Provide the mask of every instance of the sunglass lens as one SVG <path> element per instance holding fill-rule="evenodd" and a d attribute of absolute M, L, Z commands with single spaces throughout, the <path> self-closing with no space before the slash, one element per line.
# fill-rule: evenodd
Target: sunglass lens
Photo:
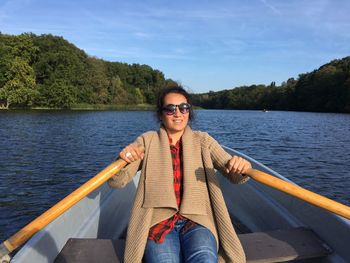
<path fill-rule="evenodd" d="M 190 106 L 188 103 L 183 103 L 178 106 L 181 113 L 184 114 L 189 112 Z"/>
<path fill-rule="evenodd" d="M 164 112 L 168 115 L 171 115 L 175 113 L 176 109 L 176 105 L 170 104 L 168 105 L 167 105 L 163 108 Z"/>

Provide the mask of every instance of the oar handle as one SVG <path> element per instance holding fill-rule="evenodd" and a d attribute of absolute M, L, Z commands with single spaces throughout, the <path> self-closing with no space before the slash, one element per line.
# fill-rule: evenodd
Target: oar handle
<path fill-rule="evenodd" d="M 82 199 L 100 186 L 110 178 L 114 175 L 118 173 L 121 169 L 127 165 L 127 162 L 121 159 L 119 159 L 111 164 L 77 189 L 56 204 L 12 236 L 0 245 L 0 260 L 3 256 L 7 255 L 27 241 L 27 240 L 37 232 L 46 226 Z"/>
<path fill-rule="evenodd" d="M 310 191 L 295 185 L 287 182 L 271 175 L 258 170 L 250 169 L 244 173 L 256 181 L 266 185 L 277 189 L 288 194 L 298 198 L 318 207 L 322 208 L 344 217 L 350 220 L 350 207 L 347 206 L 327 198 L 323 196 Z"/>

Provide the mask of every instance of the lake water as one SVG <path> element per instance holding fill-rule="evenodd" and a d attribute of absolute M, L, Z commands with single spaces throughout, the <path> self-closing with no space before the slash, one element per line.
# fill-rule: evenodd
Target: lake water
<path fill-rule="evenodd" d="M 141 133 L 159 128 L 159 124 L 152 112 L 90 111 L 0 111 L 0 241 L 3 241 L 97 173 L 114 160 L 123 146 L 131 142 Z M 235 111 L 223 110 L 196 110 L 196 119 L 192 124 L 192 128 L 207 131 L 222 144 L 240 151 L 259 161 L 305 188 L 346 204 L 350 206 L 350 115 L 342 114 L 286 112 Z"/>

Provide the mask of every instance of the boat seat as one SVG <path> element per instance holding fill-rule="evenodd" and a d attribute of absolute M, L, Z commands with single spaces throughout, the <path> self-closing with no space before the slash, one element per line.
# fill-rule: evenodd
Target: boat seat
<path fill-rule="evenodd" d="M 123 258 L 125 243 L 123 240 L 102 239 L 98 239 L 70 238 L 56 258 L 54 262 L 57 263 L 115 263 L 123 262 L 119 260 Z"/>
<path fill-rule="evenodd" d="M 252 263 L 282 262 L 294 260 L 317 258 L 326 256 L 332 252 L 329 247 L 322 241 L 318 238 L 312 230 L 304 228 L 293 228 L 286 230 L 279 230 L 268 232 L 260 232 L 241 234 L 238 235 L 246 254 L 247 262 Z M 90 263 L 101 262 L 105 263 L 114 262 L 122 262 L 124 248 L 125 244 L 124 240 L 96 239 L 82 239 L 70 238 L 55 260 L 55 263 Z"/>
<path fill-rule="evenodd" d="M 312 230 L 301 227 L 299 228 L 293 228 L 285 230 L 277 230 L 269 232 L 257 232 L 238 235 L 246 254 L 247 262 L 252 263 L 283 262 L 287 261 L 317 258 L 324 257 L 332 252 L 329 246 L 322 241 Z"/>

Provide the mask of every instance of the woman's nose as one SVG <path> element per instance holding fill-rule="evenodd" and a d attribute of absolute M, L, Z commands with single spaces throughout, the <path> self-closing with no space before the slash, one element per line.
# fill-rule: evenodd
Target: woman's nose
<path fill-rule="evenodd" d="M 174 116 L 180 116 L 181 112 L 180 113 L 179 107 L 176 107 L 175 111 Z"/>

